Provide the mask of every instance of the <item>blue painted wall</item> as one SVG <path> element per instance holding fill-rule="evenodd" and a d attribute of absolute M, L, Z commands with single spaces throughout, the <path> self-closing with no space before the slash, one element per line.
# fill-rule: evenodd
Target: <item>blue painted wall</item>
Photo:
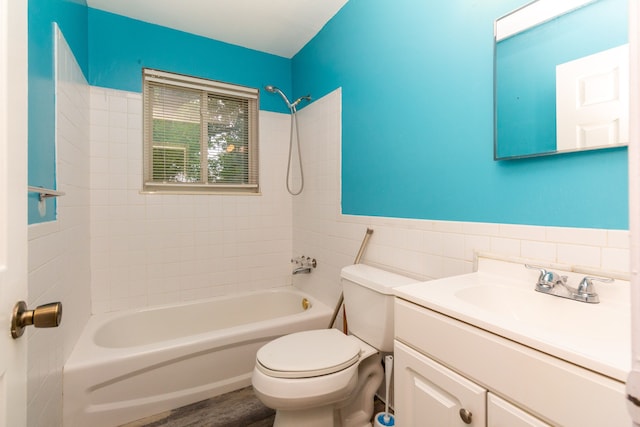
<path fill-rule="evenodd" d="M 142 67 L 152 67 L 257 87 L 274 83 L 293 98 L 310 92 L 316 99 L 339 87 L 343 88 L 343 115 L 342 190 L 343 212 L 347 214 L 464 221 L 623 229 L 628 228 L 627 155 L 625 148 L 502 162 L 493 162 L 493 19 L 523 4 L 526 0 L 453 0 L 445 2 L 428 2 L 413 0 L 351 0 L 292 61 L 84 7 L 82 0 L 30 0 L 30 185 L 49 185 L 53 180 L 53 112 L 52 75 L 51 22 L 57 19 L 92 85 L 140 92 Z M 278 96 L 262 93 L 260 109 L 287 112 Z"/>
<path fill-rule="evenodd" d="M 84 74 L 88 76 L 87 49 L 87 9 L 85 0 L 29 0 L 28 7 L 28 92 L 28 181 L 29 185 L 55 189 L 55 98 L 53 30 L 53 22 L 57 23 L 74 53 Z M 38 212 L 37 194 L 30 192 L 28 202 L 29 224 L 55 220 L 55 199 L 48 199 L 47 204 L 47 216 L 41 217 Z"/>
<path fill-rule="evenodd" d="M 89 8 L 89 81 L 91 85 L 136 92 L 142 92 L 142 67 L 152 68 L 233 83 L 262 89 L 266 85 L 274 85 L 279 87 L 286 93 L 290 93 L 291 83 L 291 63 L 289 59 L 244 48 L 195 35 Z M 280 97 L 261 91 L 260 108 L 264 110 L 284 112 L 288 112 Z"/>
<path fill-rule="evenodd" d="M 614 149 L 499 162 L 493 160 L 493 20 L 524 4 L 527 0 L 453 0 L 442 2 L 410 0 L 350 0 L 319 34 L 294 57 L 292 62 L 294 93 L 312 93 L 317 98 L 341 86 L 343 91 L 342 154 L 342 211 L 347 214 L 460 221 L 619 229 L 628 229 L 627 149 Z"/>
<path fill-rule="evenodd" d="M 499 42 L 496 52 L 497 113 L 499 118 L 497 125 L 497 157 L 521 156 L 544 152 L 555 152 L 556 146 L 556 65 L 628 43 L 628 25 L 627 0 L 600 0 L 582 8 L 512 37 Z"/>

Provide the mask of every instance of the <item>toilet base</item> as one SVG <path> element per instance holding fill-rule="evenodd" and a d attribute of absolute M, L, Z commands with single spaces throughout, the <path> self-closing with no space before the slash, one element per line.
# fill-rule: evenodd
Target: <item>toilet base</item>
<path fill-rule="evenodd" d="M 338 416 L 334 426 L 347 427 L 371 427 L 371 421 L 374 411 L 374 396 L 384 377 L 380 354 L 376 354 L 362 361 L 359 367 L 359 373 L 358 384 L 351 397 L 345 402 L 344 406 L 337 408 Z"/>
<path fill-rule="evenodd" d="M 358 382 L 348 398 L 341 402 L 300 410 L 293 410 L 277 409 L 274 423 L 274 427 L 371 427 L 370 421 L 373 415 L 374 407 L 374 395 L 382 381 L 384 375 L 381 362 L 381 358 L 378 353 L 362 361 L 358 370 Z"/>
<path fill-rule="evenodd" d="M 309 427 L 333 427 L 337 424 L 334 421 L 334 416 L 335 410 L 333 405 L 324 406 L 300 411 L 289 411 L 279 410 L 277 411 L 273 426 L 276 427 L 298 427 L 302 426 Z"/>

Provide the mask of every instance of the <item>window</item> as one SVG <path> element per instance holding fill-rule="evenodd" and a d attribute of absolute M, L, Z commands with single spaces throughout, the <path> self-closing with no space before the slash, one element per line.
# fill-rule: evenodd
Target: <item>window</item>
<path fill-rule="evenodd" d="M 193 193 L 197 192 L 218 193 L 226 192 L 258 193 L 258 93 L 257 89 L 148 69 L 143 70 L 144 159 L 144 191 L 155 192 Z"/>

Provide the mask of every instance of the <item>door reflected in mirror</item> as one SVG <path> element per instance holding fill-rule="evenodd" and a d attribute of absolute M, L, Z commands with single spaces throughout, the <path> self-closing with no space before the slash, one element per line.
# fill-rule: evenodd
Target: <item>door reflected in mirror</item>
<path fill-rule="evenodd" d="M 627 0 L 568 0 L 561 2 L 554 0 L 536 0 L 498 19 L 495 24 L 494 91 L 494 159 L 499 160 L 623 146 L 628 144 L 628 24 Z"/>

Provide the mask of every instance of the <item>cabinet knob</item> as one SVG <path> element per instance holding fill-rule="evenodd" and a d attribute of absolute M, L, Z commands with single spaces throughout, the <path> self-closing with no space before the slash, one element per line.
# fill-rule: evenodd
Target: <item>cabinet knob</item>
<path fill-rule="evenodd" d="M 462 420 L 465 424 L 471 424 L 472 422 L 472 413 L 469 411 L 463 408 L 461 408 L 459 412 L 459 414 Z"/>

